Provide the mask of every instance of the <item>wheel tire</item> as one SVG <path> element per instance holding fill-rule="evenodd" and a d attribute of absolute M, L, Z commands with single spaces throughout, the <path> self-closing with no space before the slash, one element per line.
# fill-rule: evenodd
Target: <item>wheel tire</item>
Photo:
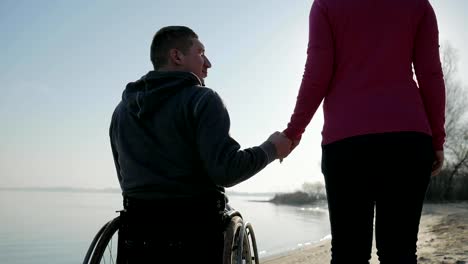
<path fill-rule="evenodd" d="M 93 239 L 89 247 L 83 262 L 83 264 L 89 264 L 89 261 L 97 243 L 105 229 L 109 224 L 112 221 L 110 221 L 103 226 L 100 229 Z"/>
<path fill-rule="evenodd" d="M 236 263 L 236 254 L 232 254 L 237 252 L 238 240 L 240 232 L 243 227 L 243 222 L 242 218 L 238 216 L 235 216 L 231 218 L 225 231 L 224 238 L 223 262 L 223 264 L 232 264 Z"/>
<path fill-rule="evenodd" d="M 259 260 L 258 251 L 257 247 L 255 234 L 252 226 L 251 223 L 248 222 L 245 224 L 246 228 L 246 236 L 250 247 L 251 247 L 250 256 L 253 261 L 254 259 L 254 262 L 253 263 L 258 264 L 259 264 Z M 251 264 L 253 262 L 251 260 L 250 262 Z M 252 256 L 252 252 L 253 254 L 253 259 Z"/>
<path fill-rule="evenodd" d="M 114 235 L 119 229 L 120 225 L 120 217 L 116 217 L 107 224 L 100 238 L 99 239 L 92 255 L 89 264 L 98 264 L 100 263 L 104 253 L 110 241 Z"/>

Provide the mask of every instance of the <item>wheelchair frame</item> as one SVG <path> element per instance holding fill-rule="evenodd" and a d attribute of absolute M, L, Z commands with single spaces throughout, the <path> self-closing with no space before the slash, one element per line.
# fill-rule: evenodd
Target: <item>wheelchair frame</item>
<path fill-rule="evenodd" d="M 249 264 L 259 264 L 258 252 L 256 243 L 255 234 L 252 225 L 248 222 L 245 223 L 239 211 L 231 209 L 223 213 L 223 220 L 226 224 L 224 236 L 223 264 L 240 264 L 244 263 Z M 101 227 L 93 239 L 88 249 L 82 264 L 116 263 L 117 263 L 119 248 L 122 244 L 118 236 L 118 232 L 120 225 L 120 216 L 117 216 Z M 113 236 L 117 234 L 117 245 L 113 245 Z M 106 262 L 107 253 L 110 257 L 109 262 Z"/>

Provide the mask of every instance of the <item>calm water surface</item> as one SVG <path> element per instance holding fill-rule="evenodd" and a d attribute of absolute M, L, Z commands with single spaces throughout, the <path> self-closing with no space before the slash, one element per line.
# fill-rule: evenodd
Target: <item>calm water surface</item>
<path fill-rule="evenodd" d="M 118 215 L 114 212 L 121 209 L 121 195 L 116 193 L 68 192 L 24 191 L 10 191 L 0 190 L 0 263 L 10 264 L 37 263 L 59 264 L 70 263 L 81 263 L 92 239 L 98 230 L 103 224 Z M 307 244 L 316 242 L 330 234 L 327 209 L 321 206 L 301 207 L 278 205 L 265 202 L 253 202 L 267 200 L 271 197 L 229 195 L 231 206 L 240 211 L 245 219 L 253 224 L 257 240 L 258 249 L 261 257 L 284 252 Z"/>

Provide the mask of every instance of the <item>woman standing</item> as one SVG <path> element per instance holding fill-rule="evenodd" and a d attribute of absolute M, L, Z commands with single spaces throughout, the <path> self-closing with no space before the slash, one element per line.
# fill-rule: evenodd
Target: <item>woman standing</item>
<path fill-rule="evenodd" d="M 368 263 L 371 256 L 374 212 L 375 218 L 376 244 L 380 263 L 417 263 L 416 246 L 419 223 L 424 197 L 431 175 L 439 172 L 443 163 L 445 94 L 445 90 L 439 54 L 438 27 L 434 12 L 428 0 L 315 0 L 311 8 L 309 26 L 309 40 L 304 74 L 293 115 L 284 133 L 297 144 L 315 112 L 323 100 L 324 121 L 322 147 L 322 171 L 325 177 L 332 235 L 332 263 Z M 418 81 L 413 79 L 413 66 Z"/>

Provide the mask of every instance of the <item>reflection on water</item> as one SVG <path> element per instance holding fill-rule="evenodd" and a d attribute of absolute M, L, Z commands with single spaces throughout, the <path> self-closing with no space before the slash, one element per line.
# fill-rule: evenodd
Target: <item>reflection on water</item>
<path fill-rule="evenodd" d="M 260 200 L 258 197 L 230 196 L 230 204 L 235 208 L 240 211 L 245 219 L 252 223 L 256 235 L 259 252 L 262 252 L 261 257 L 286 251 L 302 246 L 319 241 L 330 233 L 328 218 L 328 212 L 324 204 L 307 207 L 302 207 L 283 205 L 276 205 L 271 203 L 263 202 L 249 202 L 249 200 Z M 263 197 L 264 201 L 268 200 L 271 197 Z"/>
<path fill-rule="evenodd" d="M 0 263 L 16 264 L 31 263 L 80 263 L 83 259 L 90 242 L 100 227 L 109 220 L 118 215 L 114 212 L 122 208 L 120 193 L 62 192 L 18 191 L 0 191 Z M 230 195 L 230 204 L 241 213 L 246 220 L 252 223 L 256 235 L 258 247 L 261 257 L 290 250 L 307 244 L 316 242 L 330 234 L 327 209 L 322 205 L 316 205 L 308 207 L 300 207 L 281 205 L 276 205 L 266 202 L 252 202 L 251 200 L 266 200 L 271 197 L 253 197 Z"/>

